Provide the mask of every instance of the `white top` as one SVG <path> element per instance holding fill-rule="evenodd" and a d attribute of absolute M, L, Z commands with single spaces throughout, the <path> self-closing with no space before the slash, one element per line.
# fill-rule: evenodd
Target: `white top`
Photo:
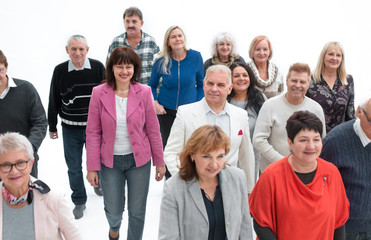
<path fill-rule="evenodd" d="M 263 171 L 270 164 L 281 159 L 290 154 L 290 150 L 287 141 L 286 122 L 293 113 L 297 111 L 307 110 L 315 114 L 323 123 L 323 132 L 322 137 L 325 137 L 326 133 L 325 120 L 322 107 L 315 101 L 305 96 L 303 103 L 298 105 L 294 105 L 288 102 L 284 93 L 280 95 L 276 96 L 269 99 L 264 103 L 259 113 L 256 123 L 253 138 L 253 145 L 262 155 L 260 163 L 260 170 Z"/>
<path fill-rule="evenodd" d="M 125 155 L 129 154 L 133 152 L 132 149 L 130 142 L 127 125 L 126 118 L 127 106 L 127 102 L 128 98 L 123 98 L 116 95 L 115 94 L 116 106 L 116 133 L 114 147 L 114 155 Z"/>
<path fill-rule="evenodd" d="M 216 125 L 220 127 L 229 138 L 231 136 L 230 133 L 231 132 L 230 127 L 230 115 L 228 106 L 227 102 L 226 102 L 223 110 L 218 114 L 217 114 L 210 108 L 205 99 L 204 104 L 205 111 L 207 122 L 207 124 L 212 125 Z"/>
<path fill-rule="evenodd" d="M 89 59 L 86 57 L 83 65 L 81 69 L 79 69 L 75 66 L 71 60 L 69 60 L 68 65 L 68 72 L 70 72 L 74 70 L 76 71 L 80 71 L 86 69 L 91 69 L 91 67 Z"/>
<path fill-rule="evenodd" d="M 366 147 L 371 141 L 371 139 L 368 138 L 361 127 L 360 122 L 360 120 L 361 119 L 357 118 L 353 125 L 354 130 L 357 135 L 358 135 L 362 143 L 363 147 Z"/>
<path fill-rule="evenodd" d="M 4 99 L 8 92 L 9 92 L 11 86 L 12 87 L 17 87 L 17 86 L 14 81 L 11 77 L 7 75 L 8 79 L 8 85 L 6 89 L 0 94 L 0 99 Z"/>

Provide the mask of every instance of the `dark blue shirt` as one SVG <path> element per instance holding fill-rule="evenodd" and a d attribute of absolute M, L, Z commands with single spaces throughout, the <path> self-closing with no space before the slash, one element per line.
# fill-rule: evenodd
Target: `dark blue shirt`
<path fill-rule="evenodd" d="M 205 205 L 207 211 L 209 223 L 209 231 L 208 240 L 227 240 L 226 235 L 225 224 L 224 213 L 223 202 L 221 192 L 219 184 L 216 188 L 215 197 L 214 196 L 214 201 L 209 200 L 209 199 L 202 188 L 201 190 L 202 194 Z"/>

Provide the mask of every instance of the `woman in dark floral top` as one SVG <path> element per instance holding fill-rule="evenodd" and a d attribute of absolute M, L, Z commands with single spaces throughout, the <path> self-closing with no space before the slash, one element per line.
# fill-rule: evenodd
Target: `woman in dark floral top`
<path fill-rule="evenodd" d="M 319 103 L 322 107 L 325 115 L 326 125 L 326 131 L 328 132 L 336 126 L 355 117 L 354 100 L 354 84 L 352 76 L 347 74 L 345 68 L 345 60 L 343 47 L 337 42 L 328 42 L 323 48 L 318 60 L 317 65 L 312 75 L 311 83 L 306 95 Z"/>

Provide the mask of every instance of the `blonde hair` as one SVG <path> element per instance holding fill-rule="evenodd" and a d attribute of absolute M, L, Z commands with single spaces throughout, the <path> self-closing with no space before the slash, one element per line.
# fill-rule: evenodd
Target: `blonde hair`
<path fill-rule="evenodd" d="M 218 149 L 223 148 L 226 155 L 230 150 L 230 141 L 229 137 L 225 134 L 221 128 L 215 125 L 204 125 L 193 132 L 193 133 L 186 143 L 182 151 L 179 156 L 180 158 L 180 166 L 179 175 L 183 180 L 188 181 L 198 177 L 195 162 L 192 160 L 191 155 L 198 152 L 205 153 L 209 153 Z"/>
<path fill-rule="evenodd" d="M 171 48 L 172 47 L 168 46 L 168 42 L 171 32 L 176 29 L 179 29 L 182 33 L 184 37 L 184 47 L 187 52 L 188 48 L 186 46 L 186 37 L 183 30 L 178 26 L 174 25 L 167 29 L 167 30 L 164 37 L 163 46 L 162 50 L 159 52 L 156 58 L 156 61 L 162 61 L 161 63 L 161 70 L 166 74 L 170 74 L 171 63 L 170 58 Z"/>
<path fill-rule="evenodd" d="M 324 64 L 324 60 L 326 53 L 329 49 L 333 47 L 337 47 L 340 51 L 342 54 L 342 60 L 340 65 L 338 69 L 337 70 L 337 75 L 339 76 L 340 80 L 343 85 L 347 85 L 347 75 L 345 67 L 345 57 L 343 48 L 339 42 L 333 41 L 325 44 L 321 52 L 316 66 L 314 70 L 312 75 L 313 77 L 314 83 L 317 83 L 321 81 L 321 76 L 324 70 L 325 65 Z"/>

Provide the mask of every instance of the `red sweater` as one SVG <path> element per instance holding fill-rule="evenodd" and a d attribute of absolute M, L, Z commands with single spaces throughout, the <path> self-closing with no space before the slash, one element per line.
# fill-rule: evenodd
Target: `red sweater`
<path fill-rule="evenodd" d="M 249 198 L 250 213 L 261 227 L 269 227 L 278 239 L 297 239 L 316 240 L 320 239 L 327 240 L 333 239 L 334 230 L 345 224 L 349 214 L 349 204 L 341 177 L 339 171 L 334 165 L 319 158 L 316 173 L 311 184 L 304 185 L 294 172 L 286 155 L 286 157 L 272 164 L 263 172 L 255 186 Z"/>

